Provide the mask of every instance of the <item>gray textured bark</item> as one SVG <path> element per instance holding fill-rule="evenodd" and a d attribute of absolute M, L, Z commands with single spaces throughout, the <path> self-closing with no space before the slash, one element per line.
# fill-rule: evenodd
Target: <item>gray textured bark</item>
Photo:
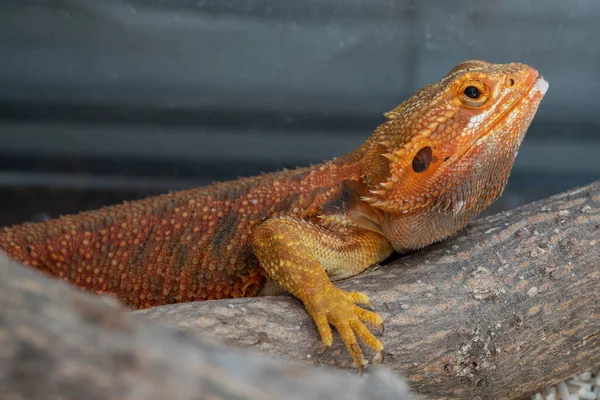
<path fill-rule="evenodd" d="M 181 400 L 204 399 L 208 400 L 319 399 L 339 398 L 350 399 L 408 399 L 407 392 L 401 380 L 388 370 L 383 370 L 363 380 L 355 376 L 277 361 L 260 355 L 226 349 L 183 333 L 138 319 L 111 301 L 88 295 L 0 257 L 0 400 L 115 399 L 142 400 L 166 399 Z"/>
<path fill-rule="evenodd" d="M 452 239 L 367 271 L 361 275 L 339 283 L 343 289 L 366 291 L 383 317 L 385 325 L 385 365 L 406 376 L 411 387 L 421 394 L 436 398 L 514 398 L 521 397 L 600 364 L 600 182 L 508 212 L 477 220 Z M 280 296 L 173 305 L 137 312 L 145 317 L 169 322 L 183 329 L 218 338 L 223 342 L 309 363 L 352 369 L 351 359 L 338 339 L 327 353 L 318 355 L 320 346 L 315 328 L 299 302 L 290 296 Z"/>

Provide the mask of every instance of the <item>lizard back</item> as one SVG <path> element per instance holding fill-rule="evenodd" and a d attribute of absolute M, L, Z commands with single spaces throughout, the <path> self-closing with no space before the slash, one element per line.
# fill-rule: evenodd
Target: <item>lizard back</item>
<path fill-rule="evenodd" d="M 252 252 L 250 240 L 253 229 L 264 220 L 273 216 L 290 215 L 307 218 L 317 215 L 322 206 L 337 195 L 344 180 L 360 178 L 360 154 L 351 155 L 318 165 L 219 183 L 199 188 L 165 194 L 38 223 L 28 223 L 0 230 L 0 249 L 11 257 L 40 270 L 98 294 L 112 293 L 125 303 L 136 308 L 144 308 L 171 303 L 256 295 L 263 285 L 265 279 Z"/>

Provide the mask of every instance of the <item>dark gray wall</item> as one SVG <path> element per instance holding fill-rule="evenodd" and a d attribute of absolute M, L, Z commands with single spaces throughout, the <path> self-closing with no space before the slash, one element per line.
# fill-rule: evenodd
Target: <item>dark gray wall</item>
<path fill-rule="evenodd" d="M 420 87 L 439 78 L 459 61 L 476 58 L 497 62 L 520 61 L 533 65 L 550 81 L 550 89 L 522 147 L 509 188 L 499 207 L 506 208 L 600 178 L 599 48 L 600 36 L 600 2 L 594 0 L 412 1 L 384 0 L 245 0 L 127 0 L 5 0 L 0 3 L 0 204 L 0 223 L 12 223 L 46 213 L 68 212 L 156 192 L 316 162 L 347 152 L 364 140 L 382 119 L 382 113 L 398 104 Z"/>

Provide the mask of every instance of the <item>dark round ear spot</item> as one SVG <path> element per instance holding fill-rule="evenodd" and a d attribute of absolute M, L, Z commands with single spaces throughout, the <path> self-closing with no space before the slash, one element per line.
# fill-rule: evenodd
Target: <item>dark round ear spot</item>
<path fill-rule="evenodd" d="M 413 170 L 418 173 L 424 172 L 428 168 L 431 163 L 433 159 L 433 153 L 431 147 L 426 146 L 419 150 L 413 159 L 412 166 Z"/>

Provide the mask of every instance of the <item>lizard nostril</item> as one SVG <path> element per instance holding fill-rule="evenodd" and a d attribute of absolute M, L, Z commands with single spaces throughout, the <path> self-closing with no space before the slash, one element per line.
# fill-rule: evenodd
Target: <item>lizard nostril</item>
<path fill-rule="evenodd" d="M 516 81 L 512 78 L 510 76 L 505 82 L 506 86 L 510 88 L 510 87 L 514 86 L 515 82 Z"/>

